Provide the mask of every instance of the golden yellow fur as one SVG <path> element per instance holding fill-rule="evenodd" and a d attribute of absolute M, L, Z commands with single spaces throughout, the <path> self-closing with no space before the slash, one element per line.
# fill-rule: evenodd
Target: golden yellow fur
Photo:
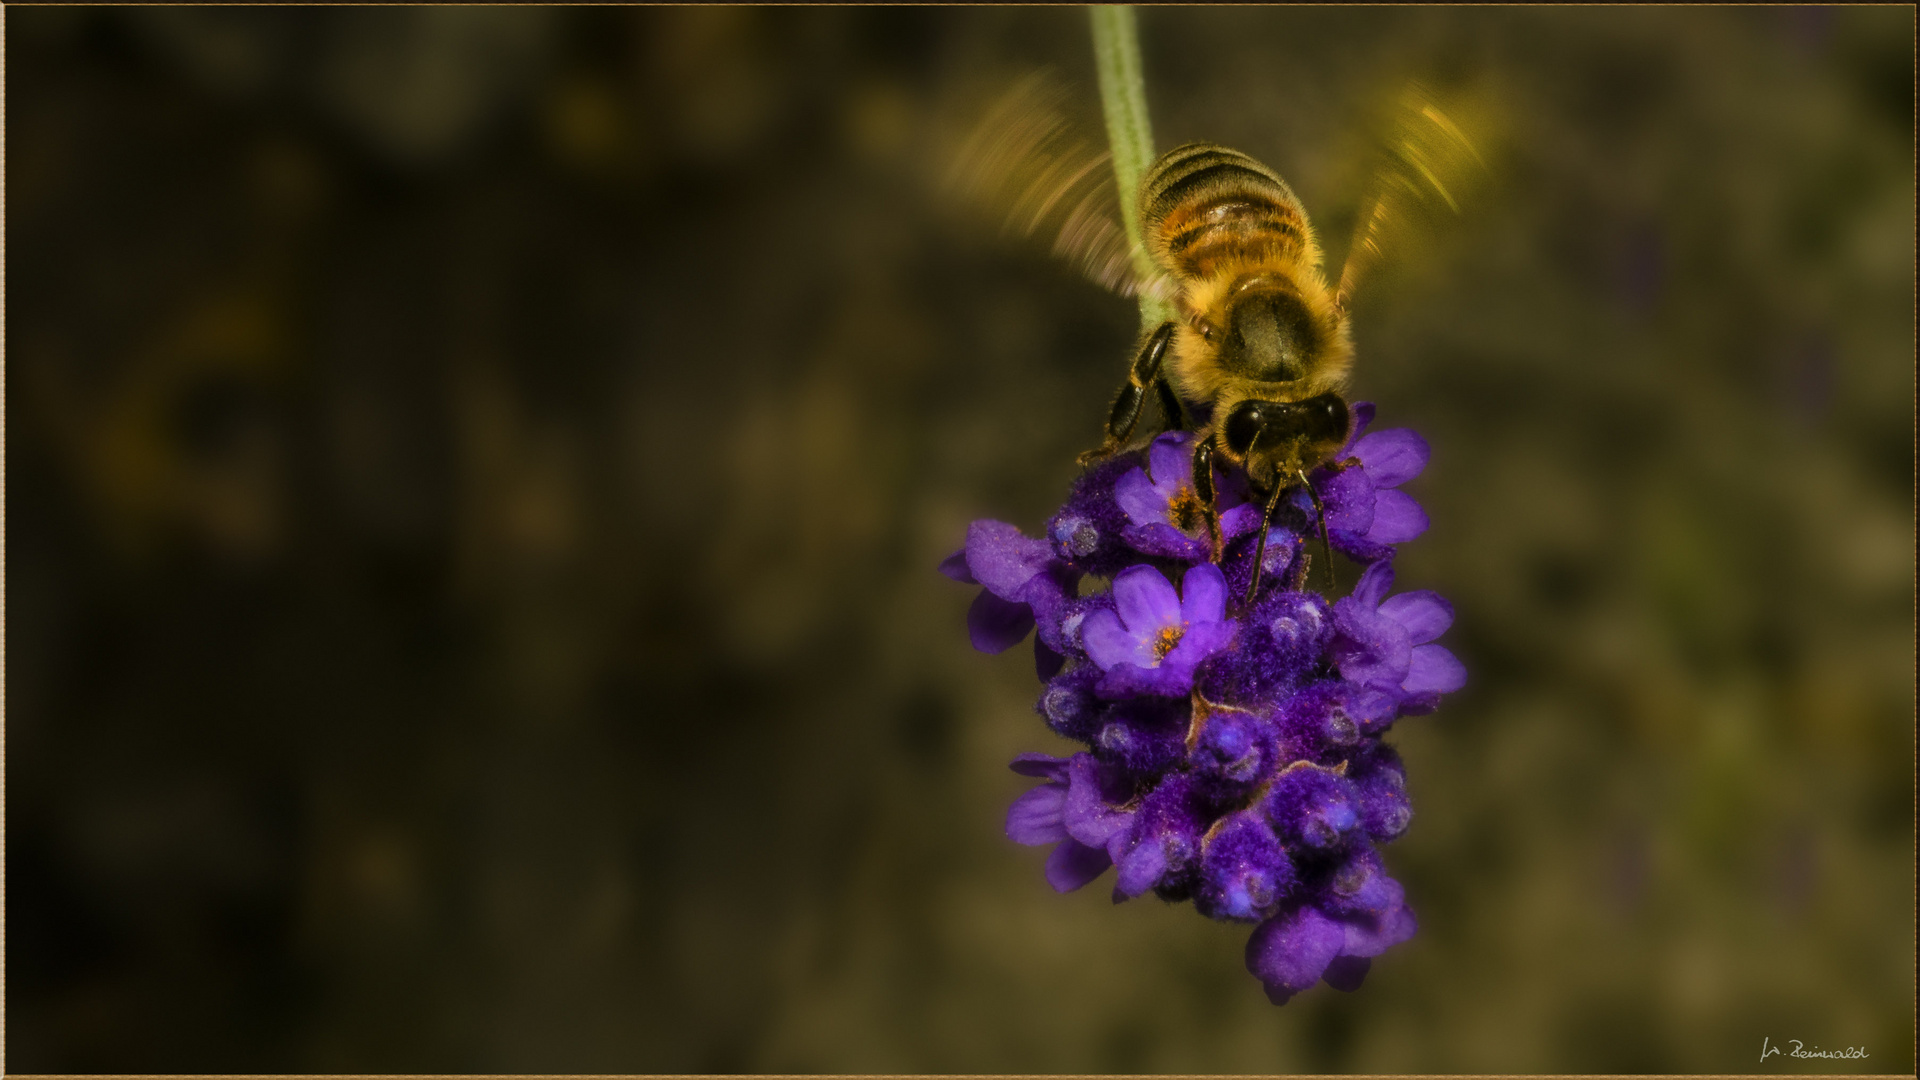
<path fill-rule="evenodd" d="M 1272 400 L 1300 400 L 1344 388 L 1354 354 L 1347 320 L 1319 272 L 1319 250 L 1310 244 L 1307 253 L 1313 260 L 1241 260 L 1217 276 L 1185 283 L 1177 304 L 1186 318 L 1176 325 L 1172 349 L 1172 378 L 1176 390 L 1188 401 L 1212 402 L 1220 415 L 1249 395 Z M 1292 282 L 1323 334 L 1324 349 L 1305 379 L 1289 383 L 1257 382 L 1229 375 L 1213 361 L 1217 350 L 1203 338 L 1198 326 L 1203 321 L 1217 326 L 1224 323 L 1225 299 L 1238 284 L 1253 276 L 1269 276 Z"/>

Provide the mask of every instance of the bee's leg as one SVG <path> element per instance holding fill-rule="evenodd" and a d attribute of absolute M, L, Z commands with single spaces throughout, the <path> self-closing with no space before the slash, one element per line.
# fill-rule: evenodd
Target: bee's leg
<path fill-rule="evenodd" d="M 1296 474 L 1314 505 L 1326 563 L 1326 573 L 1328 584 L 1328 594 L 1330 598 L 1337 587 L 1326 523 L 1323 503 L 1303 470 L 1297 470 Z"/>
<path fill-rule="evenodd" d="M 1285 489 L 1284 485 L 1276 485 L 1275 490 L 1265 505 L 1261 522 L 1259 540 L 1248 590 L 1243 604 L 1251 605 L 1256 595 L 1258 585 L 1261 579 L 1265 552 L 1268 543 L 1271 518 L 1276 508 L 1281 495 Z"/>
<path fill-rule="evenodd" d="M 1196 441 L 1192 459 L 1192 475 L 1195 492 L 1202 509 L 1207 526 L 1212 549 L 1210 560 L 1217 562 L 1221 555 L 1223 547 L 1215 489 L 1213 484 L 1212 459 L 1214 448 L 1214 439 L 1210 436 Z"/>
<path fill-rule="evenodd" d="M 1171 322 L 1161 325 L 1144 344 L 1131 365 L 1128 380 L 1121 388 L 1112 406 L 1106 428 L 1106 438 L 1100 448 L 1079 455 L 1078 461 L 1082 466 L 1094 464 L 1117 453 L 1131 439 L 1139 418 L 1148 388 L 1161 380 L 1161 368 L 1175 325 Z"/>
<path fill-rule="evenodd" d="M 1158 395 L 1164 422 L 1164 430 L 1171 431 L 1187 430 L 1190 425 L 1184 406 L 1166 378 L 1162 376 L 1155 381 L 1154 387 Z"/>
<path fill-rule="evenodd" d="M 1163 431 L 1187 430 L 1188 420 L 1183 406 L 1165 376 L 1154 379 L 1153 385 L 1158 397 L 1163 420 Z M 1149 481 L 1153 481 L 1151 460 L 1143 464 Z"/>

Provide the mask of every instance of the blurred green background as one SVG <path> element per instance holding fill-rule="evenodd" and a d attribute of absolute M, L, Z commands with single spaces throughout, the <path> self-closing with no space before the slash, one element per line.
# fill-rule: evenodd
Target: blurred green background
<path fill-rule="evenodd" d="M 1412 487 L 1434 524 L 1399 560 L 1401 585 L 1451 597 L 1470 687 L 1399 730 L 1417 816 L 1386 854 L 1422 921 L 1354 996 L 1318 989 L 1274 1010 L 1242 966 L 1246 930 L 1148 901 L 1111 906 L 1104 883 L 1062 898 L 1001 831 L 1015 752 L 1062 749 L 1029 709 L 1038 689 L 1025 651 L 986 658 L 966 645 L 967 591 L 932 571 L 977 516 L 1040 527 L 1095 439 L 1136 329 L 1133 309 L 938 202 L 939 164 L 987 98 L 1038 66 L 1058 70 L 1098 123 L 1085 14 L 1049 9 L 7 9 L 6 1065 L 15 1071 L 1913 1071 L 1913 9 L 1144 9 L 1140 29 L 1158 144 L 1208 138 L 1250 151 L 1293 182 L 1338 262 L 1357 208 L 1373 105 L 1409 76 L 1488 91 L 1501 106 L 1498 192 L 1359 304 L 1355 395 L 1432 441 L 1433 465 Z M 1859 1062 L 1758 1061 L 1763 1039 L 1869 1051 Z"/>

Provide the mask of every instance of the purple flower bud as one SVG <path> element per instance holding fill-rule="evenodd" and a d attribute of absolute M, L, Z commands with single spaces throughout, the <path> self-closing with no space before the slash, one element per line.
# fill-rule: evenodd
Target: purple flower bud
<path fill-rule="evenodd" d="M 1276 652 L 1301 667 L 1306 666 L 1309 659 L 1318 657 L 1330 635 L 1330 607 L 1325 598 L 1313 593 L 1287 592 L 1276 595 L 1262 605 L 1254 617 L 1271 641 Z"/>
<path fill-rule="evenodd" d="M 1216 710 L 1207 715 L 1189 754 L 1190 769 L 1197 787 L 1203 796 L 1218 805 L 1238 803 L 1246 798 L 1274 772 L 1277 766 L 1277 738 L 1271 724 L 1252 712 Z"/>
<path fill-rule="evenodd" d="M 1048 534 L 1056 553 L 1064 562 L 1087 558 L 1097 552 L 1101 544 L 1102 534 L 1097 524 L 1090 518 L 1077 514 L 1062 513 L 1049 522 Z"/>
<path fill-rule="evenodd" d="M 1340 928 L 1342 938 L 1337 955 L 1364 958 L 1375 957 L 1390 947 L 1411 937 L 1417 926 L 1412 912 L 1405 903 L 1404 888 L 1387 874 L 1372 846 L 1362 843 L 1349 850 L 1343 861 L 1319 870 L 1300 886 L 1308 907 L 1317 911 Z M 1357 965 L 1348 965 L 1334 973 L 1336 978 L 1346 979 L 1365 972 L 1356 971 Z"/>
<path fill-rule="evenodd" d="M 1093 740 L 1093 749 L 1098 758 L 1119 768 L 1129 775 L 1144 777 L 1156 776 L 1181 763 L 1185 755 L 1185 740 L 1189 723 L 1190 704 L 1185 700 L 1155 697 L 1128 698 L 1113 704 L 1104 715 L 1105 721 Z"/>
<path fill-rule="evenodd" d="M 1139 465 L 1141 458 L 1139 454 L 1125 454 L 1097 465 L 1076 480 L 1066 503 L 1047 525 L 1047 537 L 1057 558 L 1084 573 L 1109 577 L 1138 558 L 1122 541 L 1121 533 L 1128 523 L 1126 516 L 1114 500 L 1114 487 L 1117 480 Z"/>
<path fill-rule="evenodd" d="M 1116 903 L 1154 889 L 1163 899 L 1176 900 L 1191 894 L 1207 822 L 1197 803 L 1188 776 L 1175 772 L 1144 798 L 1123 840 L 1114 896 Z"/>
<path fill-rule="evenodd" d="M 1223 520 L 1223 533 L 1228 534 L 1225 554 L 1221 564 L 1228 584 L 1229 594 L 1237 598 L 1246 597 L 1252 579 L 1255 555 L 1261 556 L 1260 592 L 1262 597 L 1283 589 L 1306 542 L 1302 534 L 1284 525 L 1272 524 L 1268 531 L 1268 543 L 1263 554 L 1260 550 L 1258 530 L 1259 508 L 1247 503 L 1241 509 L 1249 512 L 1237 532 L 1229 533 Z"/>
<path fill-rule="evenodd" d="M 1345 941 L 1345 927 L 1311 906 L 1301 906 L 1269 918 L 1256 929 L 1248 943 L 1246 954 L 1248 968 L 1264 985 L 1269 998 L 1276 1005 L 1283 1004 L 1295 994 L 1314 985 L 1338 955 Z"/>
<path fill-rule="evenodd" d="M 1278 591 L 1264 595 L 1241 619 L 1242 646 L 1216 655 L 1200 671 L 1195 682 L 1208 700 L 1278 705 L 1294 692 L 1303 680 L 1321 676 L 1323 654 L 1331 633 L 1330 607 L 1325 599 L 1314 593 Z"/>
<path fill-rule="evenodd" d="M 1353 696 L 1348 685 L 1332 680 L 1323 680 L 1304 687 L 1289 697 L 1281 706 L 1276 716 L 1283 751 L 1292 759 L 1309 760 L 1328 758 L 1336 760 L 1363 737 L 1362 719 L 1355 717 L 1351 708 Z"/>
<path fill-rule="evenodd" d="M 1358 799 L 1352 784 L 1331 770 L 1300 761 L 1281 772 L 1273 784 L 1261 808 L 1284 843 L 1313 853 L 1324 854 L 1335 852 L 1346 846 L 1360 830 Z"/>
<path fill-rule="evenodd" d="M 1270 916 L 1296 885 L 1295 870 L 1268 823 L 1252 811 L 1240 811 L 1222 818 L 1210 830 L 1203 843 L 1200 873 L 1194 896 L 1196 907 L 1208 917 L 1244 921 L 1256 921 Z"/>
<path fill-rule="evenodd" d="M 1377 843 L 1395 839 L 1405 831 L 1411 821 L 1412 809 L 1405 787 L 1404 767 L 1397 752 L 1385 744 L 1375 740 L 1352 759 L 1348 776 L 1357 791 L 1362 826 Z"/>
<path fill-rule="evenodd" d="M 1086 663 L 1051 678 L 1035 707 L 1050 729 L 1063 737 L 1084 742 L 1090 741 L 1102 722 L 1105 704 L 1094 696 L 1093 687 L 1100 674 L 1099 669 Z"/>
<path fill-rule="evenodd" d="M 1087 656 L 1081 633 L 1086 617 L 1095 611 L 1111 609 L 1114 601 L 1110 592 L 1080 598 L 1067 589 L 1067 583 L 1058 579 L 1041 577 L 1028 584 L 1027 593 L 1031 600 L 1039 632 L 1037 636 L 1051 651 L 1064 657 L 1083 661 Z"/>

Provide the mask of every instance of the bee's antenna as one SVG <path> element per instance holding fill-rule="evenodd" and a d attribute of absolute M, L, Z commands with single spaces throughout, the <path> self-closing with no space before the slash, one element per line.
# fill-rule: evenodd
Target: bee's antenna
<path fill-rule="evenodd" d="M 1269 540 L 1269 524 L 1280 497 L 1284 489 L 1284 485 L 1276 485 L 1274 492 L 1265 505 L 1260 527 L 1260 535 L 1249 586 L 1243 605 L 1251 605 L 1256 595 L 1262 572 L 1264 561 L 1264 554 Z"/>
<path fill-rule="evenodd" d="M 1315 507 L 1321 541 L 1326 559 L 1326 573 L 1328 581 L 1328 595 L 1330 600 L 1337 589 L 1337 584 L 1325 519 L 1324 505 L 1303 470 L 1297 470 L 1296 475 L 1301 481 Z"/>

